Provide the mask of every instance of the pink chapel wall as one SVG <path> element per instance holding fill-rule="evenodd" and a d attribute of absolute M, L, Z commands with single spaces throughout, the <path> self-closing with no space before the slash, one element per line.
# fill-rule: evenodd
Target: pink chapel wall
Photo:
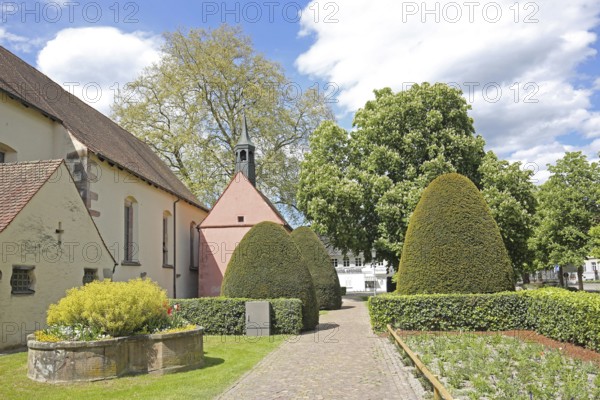
<path fill-rule="evenodd" d="M 286 225 L 285 221 L 279 216 L 244 175 L 240 172 L 233 179 L 221 196 L 209 214 L 200 225 L 200 255 L 198 296 L 219 296 L 222 280 L 228 263 L 237 245 L 252 226 L 264 221 L 271 221 L 282 225 Z"/>

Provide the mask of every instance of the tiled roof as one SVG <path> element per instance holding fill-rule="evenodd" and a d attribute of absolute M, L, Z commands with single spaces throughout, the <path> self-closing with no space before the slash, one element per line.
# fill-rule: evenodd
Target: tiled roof
<path fill-rule="evenodd" d="M 15 163 L 0 163 L 0 233 L 14 220 L 17 215 L 29 202 L 33 197 L 46 182 L 61 164 L 64 160 L 53 160 Z"/>
<path fill-rule="evenodd" d="M 30 106 L 62 124 L 72 135 L 100 158 L 124 168 L 135 175 L 188 202 L 208 211 L 160 158 L 150 148 L 147 144 L 138 139 L 113 121 L 65 90 L 59 85 L 0 45 L 0 90 Z"/>

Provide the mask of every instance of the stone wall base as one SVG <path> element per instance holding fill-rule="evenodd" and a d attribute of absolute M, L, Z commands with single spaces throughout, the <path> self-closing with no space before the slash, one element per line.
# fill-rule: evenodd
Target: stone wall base
<path fill-rule="evenodd" d="M 204 366 L 203 343 L 203 328 L 188 331 L 163 334 L 140 335 L 95 341 L 61 342 L 56 343 L 36 341 L 31 334 L 28 338 L 28 377 L 33 380 L 42 382 L 55 383 L 92 381 L 110 379 L 128 375 L 147 374 L 163 374 L 194 369 Z"/>

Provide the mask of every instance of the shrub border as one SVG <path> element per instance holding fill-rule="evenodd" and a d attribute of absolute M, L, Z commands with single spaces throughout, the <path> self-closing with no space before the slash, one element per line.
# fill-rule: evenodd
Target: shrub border
<path fill-rule="evenodd" d="M 191 323 L 203 327 L 206 335 L 245 335 L 245 302 L 250 301 L 256 301 L 258 299 L 214 297 L 205 297 L 203 298 L 179 299 L 170 299 L 170 305 L 179 304 L 181 316 Z M 280 298 L 282 299 L 265 299 L 271 304 L 271 332 L 275 334 L 299 334 L 302 328 L 302 301 L 297 299 Z"/>
<path fill-rule="evenodd" d="M 371 323 L 374 330 L 380 332 L 385 330 L 387 324 L 401 330 L 446 331 L 489 331 L 532 330 L 549 338 L 582 346 L 600 352 L 600 295 L 582 292 L 572 292 L 555 288 L 544 289 L 490 294 L 444 294 L 422 295 L 400 295 L 390 294 L 371 297 L 368 302 Z"/>

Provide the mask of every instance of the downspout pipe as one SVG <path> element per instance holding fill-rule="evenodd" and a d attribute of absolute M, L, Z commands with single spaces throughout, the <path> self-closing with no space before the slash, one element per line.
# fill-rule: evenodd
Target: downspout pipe
<path fill-rule="evenodd" d="M 173 298 L 176 299 L 177 297 L 176 283 L 177 275 L 177 265 L 176 261 L 177 257 L 177 240 L 176 236 L 177 228 L 177 212 L 176 214 L 177 209 L 176 205 L 180 200 L 178 197 L 173 204 Z"/>

